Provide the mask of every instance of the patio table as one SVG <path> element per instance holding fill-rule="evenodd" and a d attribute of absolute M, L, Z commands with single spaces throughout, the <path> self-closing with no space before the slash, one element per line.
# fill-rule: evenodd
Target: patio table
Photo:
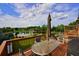
<path fill-rule="evenodd" d="M 47 40 L 37 43 L 35 43 L 32 47 L 32 52 L 38 55 L 45 56 L 43 55 L 47 55 L 51 52 L 56 48 L 59 46 L 60 42 L 59 42 L 56 40 L 50 39 L 49 41 Z"/>

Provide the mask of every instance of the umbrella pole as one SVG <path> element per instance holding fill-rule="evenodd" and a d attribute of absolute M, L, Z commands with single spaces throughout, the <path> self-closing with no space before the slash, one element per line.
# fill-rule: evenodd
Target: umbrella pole
<path fill-rule="evenodd" d="M 47 20 L 47 39 L 49 42 L 49 37 L 51 37 L 51 18 L 50 13 Z"/>

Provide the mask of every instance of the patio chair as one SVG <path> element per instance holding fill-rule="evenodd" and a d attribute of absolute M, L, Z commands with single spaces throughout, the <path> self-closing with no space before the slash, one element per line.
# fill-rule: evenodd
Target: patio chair
<path fill-rule="evenodd" d="M 58 40 L 56 36 L 53 34 L 52 33 L 50 38 L 53 39 Z"/>

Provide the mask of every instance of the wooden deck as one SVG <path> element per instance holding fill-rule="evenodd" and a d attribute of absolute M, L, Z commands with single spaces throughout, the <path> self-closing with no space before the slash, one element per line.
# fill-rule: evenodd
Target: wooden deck
<path fill-rule="evenodd" d="M 50 53 L 49 56 L 66 56 L 67 54 L 67 44 L 60 44 L 57 48 Z M 24 56 L 32 56 L 33 53 L 31 49 L 28 50 L 24 52 Z M 18 52 L 17 54 L 11 55 L 14 56 L 19 56 Z"/>
<path fill-rule="evenodd" d="M 52 51 L 50 55 L 53 56 L 66 56 L 67 54 L 67 44 L 60 44 L 56 49 Z"/>

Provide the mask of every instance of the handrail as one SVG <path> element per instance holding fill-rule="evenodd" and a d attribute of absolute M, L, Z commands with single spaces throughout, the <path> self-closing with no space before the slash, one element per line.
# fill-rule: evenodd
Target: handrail
<path fill-rule="evenodd" d="M 21 38 L 17 38 L 10 40 L 5 40 L 10 42 L 13 41 L 24 40 L 32 38 L 35 38 L 37 36 L 30 36 L 32 37 L 27 37 Z M 37 35 L 40 36 L 44 36 L 42 35 Z"/>
<path fill-rule="evenodd" d="M 7 55 L 7 50 L 6 52 L 7 48 L 6 46 L 9 45 L 7 44 L 14 41 L 25 40 L 32 38 L 35 38 L 37 36 L 33 36 L 31 37 L 21 38 L 17 38 L 9 40 L 7 40 L 3 41 L 0 47 L 0 56 L 4 56 Z M 44 36 L 42 35 L 37 35 L 40 36 Z M 6 49 L 6 50 L 5 51 L 5 49 Z"/>
<path fill-rule="evenodd" d="M 3 42 L 0 47 L 0 56 L 4 55 L 5 54 L 7 53 L 5 52 L 4 51 L 4 49 L 5 49 L 7 41 L 3 41 Z M 3 52 L 5 53 L 3 55 Z"/>

